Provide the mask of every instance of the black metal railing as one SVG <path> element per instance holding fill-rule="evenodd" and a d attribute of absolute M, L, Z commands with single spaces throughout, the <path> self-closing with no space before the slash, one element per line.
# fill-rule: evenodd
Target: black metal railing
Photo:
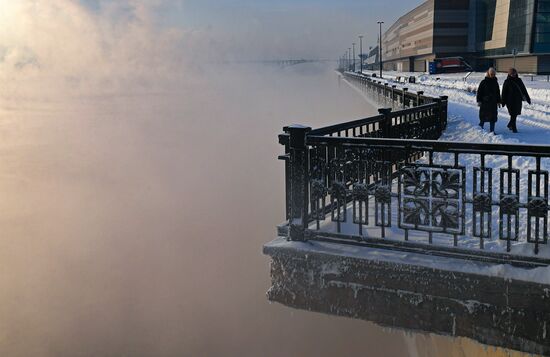
<path fill-rule="evenodd" d="M 376 77 L 372 77 L 352 72 L 343 72 L 342 74 L 347 80 L 356 85 L 364 92 L 370 94 L 375 99 L 380 101 L 391 102 L 393 108 L 410 108 L 432 103 L 437 101 L 441 98 L 436 98 L 425 95 L 423 91 L 419 91 L 415 93 L 409 91 L 407 87 L 399 88 L 395 85 L 390 85 Z"/>
<path fill-rule="evenodd" d="M 437 141 L 447 123 L 447 98 L 424 98 L 419 106 L 397 111 L 382 108 L 381 115 L 313 130 L 297 125 L 286 127 L 278 139 L 285 147 L 286 173 L 287 223 L 280 227 L 280 232 L 293 240 L 319 239 L 439 255 L 509 263 L 525 266 L 544 266 L 550 264 L 545 246 L 548 241 L 548 189 L 550 158 L 550 146 L 537 146 L 451 142 Z"/>

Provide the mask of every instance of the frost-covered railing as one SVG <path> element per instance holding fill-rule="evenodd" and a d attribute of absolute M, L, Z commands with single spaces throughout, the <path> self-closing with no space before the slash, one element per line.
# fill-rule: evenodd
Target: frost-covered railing
<path fill-rule="evenodd" d="M 327 240 L 439 255 L 508 263 L 525 266 L 541 266 L 550 264 L 550 252 L 547 248 L 548 234 L 548 189 L 550 158 L 550 146 L 533 146 L 502 144 L 480 144 L 437 141 L 446 122 L 447 101 L 440 99 L 431 104 L 396 112 L 381 110 L 382 115 L 314 130 L 298 125 L 288 126 L 278 140 L 286 147 L 286 161 L 287 223 L 279 227 L 280 233 L 292 240 Z"/>
<path fill-rule="evenodd" d="M 395 85 L 390 85 L 375 77 L 371 77 L 353 72 L 342 72 L 343 76 L 348 80 L 357 86 L 364 92 L 369 94 L 374 98 L 381 102 L 383 101 L 390 102 L 393 107 L 408 108 L 415 107 L 431 103 L 440 99 L 424 95 L 424 91 L 421 91 L 414 93 L 408 91 L 407 87 L 400 89 Z"/>

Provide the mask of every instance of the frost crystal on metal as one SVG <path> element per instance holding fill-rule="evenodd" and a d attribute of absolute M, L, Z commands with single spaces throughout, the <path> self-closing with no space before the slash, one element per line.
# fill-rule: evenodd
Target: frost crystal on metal
<path fill-rule="evenodd" d="M 518 211 L 519 207 L 519 200 L 517 196 L 515 195 L 507 195 L 503 197 L 502 197 L 500 201 L 500 208 L 503 214 L 510 215 L 516 215 Z"/>
<path fill-rule="evenodd" d="M 324 213 L 326 199 L 327 193 L 328 195 L 328 190 L 325 186 L 323 180 L 315 179 L 311 181 L 311 214 L 313 219 L 318 220 L 325 220 L 325 211 Z"/>
<path fill-rule="evenodd" d="M 378 203 L 383 203 L 387 204 L 391 203 L 391 190 L 389 186 L 385 185 L 377 185 L 375 189 L 375 193 L 374 194 L 375 198 Z"/>
<path fill-rule="evenodd" d="M 315 197 L 319 198 L 327 194 L 327 190 L 323 181 L 321 180 L 312 180 L 311 190 L 311 194 Z"/>
<path fill-rule="evenodd" d="M 479 193 L 474 193 L 473 203 L 474 209 L 475 211 L 480 212 L 490 212 L 492 207 L 492 199 L 490 194 L 485 192 L 477 192 Z"/>
<path fill-rule="evenodd" d="M 546 217 L 548 213 L 548 204 L 545 198 L 541 197 L 530 197 L 528 203 L 528 211 L 530 216 L 539 218 Z"/>
<path fill-rule="evenodd" d="M 363 228 L 361 225 L 367 225 L 369 221 L 369 209 L 368 205 L 369 195 L 369 189 L 367 184 L 361 183 L 355 183 L 352 190 L 353 202 L 353 222 L 360 225 L 359 229 L 360 236 L 363 232 Z"/>
<path fill-rule="evenodd" d="M 368 187 L 366 184 L 360 183 L 356 183 L 355 185 L 354 183 L 352 194 L 354 199 L 360 201 L 367 201 L 368 199 L 369 192 Z"/>
<path fill-rule="evenodd" d="M 347 189 L 345 184 L 344 183 L 339 181 L 335 181 L 332 185 L 330 191 L 331 195 L 338 199 L 345 199 L 347 193 Z"/>
<path fill-rule="evenodd" d="M 345 183 L 341 181 L 334 181 L 332 185 L 330 190 L 332 207 L 331 213 L 331 217 L 332 221 L 339 222 L 346 222 L 347 214 L 346 215 L 347 193 L 347 188 Z"/>

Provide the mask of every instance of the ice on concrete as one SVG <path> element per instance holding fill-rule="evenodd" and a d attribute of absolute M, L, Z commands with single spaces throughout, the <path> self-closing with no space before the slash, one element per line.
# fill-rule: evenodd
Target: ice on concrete
<path fill-rule="evenodd" d="M 550 267 L 530 268 L 524 268 L 516 267 L 506 264 L 494 264 L 476 261 L 406 252 L 383 249 L 317 241 L 297 242 L 289 241 L 284 237 L 280 237 L 266 245 L 266 248 L 288 249 L 306 253 L 316 253 L 355 258 L 391 263 L 413 265 L 447 271 L 482 275 L 502 278 L 512 280 L 517 280 L 550 285 Z M 327 270 L 333 271 L 335 268 L 331 265 Z M 548 293 L 550 297 L 550 287 Z"/>

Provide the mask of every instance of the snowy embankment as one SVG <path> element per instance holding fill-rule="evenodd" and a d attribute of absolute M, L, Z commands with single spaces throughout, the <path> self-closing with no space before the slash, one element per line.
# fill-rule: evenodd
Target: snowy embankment
<path fill-rule="evenodd" d="M 484 73 L 474 73 L 464 79 L 465 73 L 454 74 L 428 75 L 424 74 L 400 72 L 385 72 L 386 82 L 409 88 L 412 91 L 424 91 L 426 95 L 439 96 L 445 95 L 449 97 L 449 112 L 450 116 L 477 126 L 478 120 L 478 110 L 475 95 L 479 82 L 484 78 Z M 523 114 L 518 119 L 518 127 L 520 132 L 516 134 L 509 132 L 506 127 L 509 117 L 506 108 L 502 108 L 499 113 L 499 119 L 496 130 L 500 137 L 496 142 L 515 142 L 535 144 L 549 144 L 550 140 L 546 137 L 550 132 L 550 82 L 541 80 L 533 81 L 528 77 L 523 79 L 532 99 L 532 105 L 524 104 Z M 406 84 L 398 83 L 394 80 L 398 76 L 404 77 L 411 75 L 417 78 L 417 84 Z M 498 76 L 501 87 L 506 77 L 505 74 L 499 72 Z M 364 74 L 371 74 L 365 70 Z"/>

